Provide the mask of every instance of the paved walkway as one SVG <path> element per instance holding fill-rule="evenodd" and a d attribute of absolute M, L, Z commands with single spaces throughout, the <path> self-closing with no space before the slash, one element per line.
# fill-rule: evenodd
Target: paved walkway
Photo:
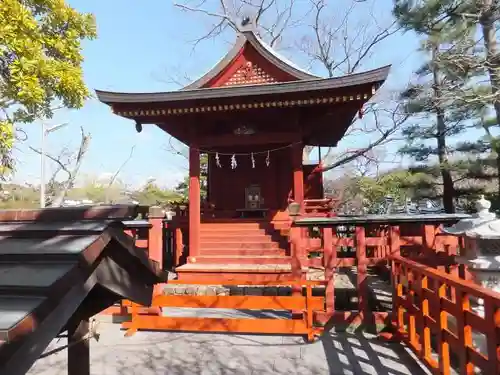
<path fill-rule="evenodd" d="M 274 374 L 327 375 L 419 375 L 430 374 L 419 366 L 403 347 L 398 344 L 386 344 L 369 335 L 340 333 L 327 333 L 317 343 L 307 344 L 299 337 L 176 333 L 148 332 L 139 332 L 130 338 L 125 338 L 117 325 L 102 322 L 99 327 L 101 338 L 99 342 L 91 341 L 91 375 L 167 375 L 252 374 L 259 375 Z M 66 350 L 56 354 L 39 360 L 28 374 L 33 375 L 66 375 Z M 53 343 L 51 347 L 66 344 L 62 338 L 58 343 Z"/>

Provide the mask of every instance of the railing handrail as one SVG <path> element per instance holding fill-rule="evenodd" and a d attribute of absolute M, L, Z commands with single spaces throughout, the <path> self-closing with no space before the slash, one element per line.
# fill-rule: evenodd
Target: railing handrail
<path fill-rule="evenodd" d="M 130 220 L 122 221 L 122 223 L 126 229 L 134 229 L 147 228 L 151 228 L 152 225 L 150 221 L 146 219 L 140 219 L 138 220 Z"/>
<path fill-rule="evenodd" d="M 412 224 L 421 224 L 438 222 L 442 223 L 451 222 L 453 223 L 462 219 L 469 218 L 471 215 L 463 214 L 431 214 L 419 215 L 397 214 L 393 214 L 391 215 L 353 215 L 337 216 L 329 218 L 305 217 L 297 217 L 292 224 L 292 226 L 303 227 L 313 226 L 322 227 L 333 227 L 345 225 L 361 226 L 370 225 L 378 225 L 403 224 L 407 223 Z"/>
<path fill-rule="evenodd" d="M 486 297 L 496 299 L 500 301 L 500 293 L 495 292 L 492 290 L 487 289 L 468 280 L 464 280 L 458 277 L 445 273 L 436 269 L 411 260 L 407 258 L 397 255 L 390 255 L 389 259 L 411 267 L 415 269 L 424 276 L 426 276 L 441 280 L 450 286 L 461 289 L 463 291 L 469 294 L 474 294 L 475 297 L 483 298 Z"/>

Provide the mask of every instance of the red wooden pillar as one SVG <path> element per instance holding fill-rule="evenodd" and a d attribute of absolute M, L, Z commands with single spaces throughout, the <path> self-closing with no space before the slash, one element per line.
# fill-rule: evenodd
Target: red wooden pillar
<path fill-rule="evenodd" d="M 302 162 L 302 157 L 303 147 L 302 143 L 295 143 L 291 149 L 292 156 L 293 176 L 293 200 L 301 205 L 301 211 L 303 211 L 304 189 L 304 182 Z M 302 266 L 306 264 L 307 260 L 307 256 L 304 256 L 306 251 L 305 246 L 305 232 L 308 228 L 298 228 L 294 233 L 295 242 L 293 258 L 292 259 L 292 272 L 296 280 L 302 278 Z M 302 296 L 302 288 L 296 285 L 292 287 L 292 296 Z M 304 314 L 300 311 L 292 311 L 292 315 L 293 319 L 302 319 Z"/>
<path fill-rule="evenodd" d="M 293 181 L 294 201 L 302 205 L 304 200 L 304 181 L 302 160 L 303 158 L 303 145 L 301 142 L 293 145 L 292 150 L 293 176 Z"/>
<path fill-rule="evenodd" d="M 363 323 L 369 324 L 371 319 L 368 303 L 368 295 L 369 291 L 367 283 L 367 269 L 366 246 L 366 227 L 359 225 L 361 226 L 356 226 L 355 233 L 355 241 L 357 260 L 357 280 L 358 302 L 358 309 L 362 316 Z"/>
<path fill-rule="evenodd" d="M 160 267 L 164 266 L 163 265 L 163 223 L 164 213 L 162 208 L 157 206 L 153 206 L 149 208 L 148 218 L 151 224 L 151 228 L 149 229 L 148 242 L 148 254 L 150 259 L 155 261 L 159 263 Z"/>
<path fill-rule="evenodd" d="M 200 223 L 201 219 L 200 208 L 201 203 L 200 200 L 200 153 L 196 145 L 192 145 L 189 149 L 189 261 L 193 263 L 196 262 L 196 258 L 199 254 L 200 242 L 199 240 L 200 236 Z"/>
<path fill-rule="evenodd" d="M 334 245 L 333 240 L 333 227 L 325 227 L 323 230 L 323 235 L 324 249 L 323 258 L 325 281 L 327 282 L 325 292 L 326 304 L 325 302 L 326 308 L 327 316 L 330 317 L 334 314 L 335 306 L 335 267 L 336 263 L 337 249 Z"/>

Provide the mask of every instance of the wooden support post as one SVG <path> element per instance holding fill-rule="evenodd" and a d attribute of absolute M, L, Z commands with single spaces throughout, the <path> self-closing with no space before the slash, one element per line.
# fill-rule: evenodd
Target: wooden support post
<path fill-rule="evenodd" d="M 428 264 L 433 267 L 437 266 L 436 247 L 436 229 L 435 224 L 431 223 L 432 224 L 423 224 L 422 229 L 423 248 L 424 256 L 429 263 Z M 438 267 L 439 270 L 445 272 L 444 267 Z"/>
<path fill-rule="evenodd" d="M 291 260 L 291 271 L 293 280 L 298 280 L 302 279 L 302 263 L 300 255 L 303 251 L 302 248 L 304 244 L 302 240 L 302 228 L 298 227 L 292 226 L 290 230 Z M 299 285 L 292 285 L 291 289 L 292 293 L 292 296 L 298 297 L 302 295 L 302 287 Z M 293 310 L 292 313 L 292 319 L 299 319 L 299 320 L 303 318 L 303 311 Z"/>
<path fill-rule="evenodd" d="M 189 149 L 189 258 L 190 262 L 196 262 L 196 258 L 199 254 L 200 242 L 200 223 L 201 219 L 200 208 L 201 204 L 200 193 L 200 153 L 196 145 L 192 145 Z"/>
<path fill-rule="evenodd" d="M 357 279 L 358 301 L 358 308 L 365 324 L 370 323 L 368 300 L 367 268 L 366 247 L 366 229 L 362 226 L 356 226 L 355 235 L 355 241 L 357 261 Z"/>
<path fill-rule="evenodd" d="M 389 258 L 392 259 L 392 256 L 401 256 L 401 244 L 400 225 L 390 225 L 389 230 L 389 254 Z M 392 300 L 393 310 L 392 317 L 392 321 L 393 325 L 396 325 L 397 317 L 398 312 L 396 307 L 397 305 L 397 299 L 398 297 L 396 288 L 398 286 L 396 282 L 397 274 L 396 269 L 395 271 L 396 263 L 391 260 L 389 262 L 391 270 L 391 283 L 393 291 Z"/>
<path fill-rule="evenodd" d="M 174 267 L 180 266 L 183 258 L 184 246 L 183 237 L 183 233 L 181 229 L 182 228 L 176 227 L 174 231 L 174 242 L 175 260 Z"/>
<path fill-rule="evenodd" d="M 148 239 L 148 254 L 150 259 L 155 261 L 159 263 L 160 267 L 163 267 L 163 248 L 164 244 L 163 233 L 163 225 L 164 213 L 161 207 L 155 206 L 149 207 L 149 215 L 148 213 L 149 221 L 152 225 L 149 230 Z"/>
<path fill-rule="evenodd" d="M 399 256 L 400 254 L 400 227 L 397 225 L 391 225 L 389 228 L 389 243 L 390 251 L 389 256 Z"/>
<path fill-rule="evenodd" d="M 293 174 L 293 181 L 294 201 L 302 205 L 304 200 L 304 181 L 302 160 L 303 156 L 303 147 L 302 143 L 297 143 L 291 148 L 292 152 Z"/>
<path fill-rule="evenodd" d="M 89 340 L 84 338 L 89 332 L 89 320 L 83 320 L 68 329 L 68 375 L 90 375 L 90 359 Z"/>
<path fill-rule="evenodd" d="M 337 250 L 333 243 L 333 228 L 329 227 L 323 228 L 323 244 L 324 250 L 323 257 L 325 277 L 325 281 L 327 282 L 325 290 L 326 308 L 327 315 L 330 317 L 334 314 L 335 306 L 335 266 L 336 260 Z"/>

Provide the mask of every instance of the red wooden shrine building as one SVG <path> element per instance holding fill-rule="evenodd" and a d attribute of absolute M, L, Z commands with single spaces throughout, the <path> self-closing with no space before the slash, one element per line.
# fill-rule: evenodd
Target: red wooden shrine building
<path fill-rule="evenodd" d="M 230 278 L 273 280 L 291 272 L 288 234 L 282 230 L 290 226 L 286 209 L 292 199 L 303 206 L 323 199 L 322 175 L 314 170 L 318 165 L 303 165 L 303 149 L 306 145 L 327 147 L 336 145 L 364 105 L 384 82 L 389 72 L 389 66 L 353 75 L 325 79 L 304 71 L 276 53 L 247 26 L 239 35 L 234 46 L 214 68 L 193 83 L 176 92 L 138 93 L 124 93 L 97 91 L 98 99 L 110 106 L 115 114 L 135 121 L 138 132 L 144 124 L 155 124 L 189 147 L 189 202 L 187 214 L 176 217 L 173 224 L 177 226 L 178 246 L 185 251 L 177 255 L 182 266 L 177 268 L 180 278 L 219 279 L 220 274 L 228 274 Z M 200 154 L 208 155 L 207 186 L 207 198 L 200 197 Z"/>

